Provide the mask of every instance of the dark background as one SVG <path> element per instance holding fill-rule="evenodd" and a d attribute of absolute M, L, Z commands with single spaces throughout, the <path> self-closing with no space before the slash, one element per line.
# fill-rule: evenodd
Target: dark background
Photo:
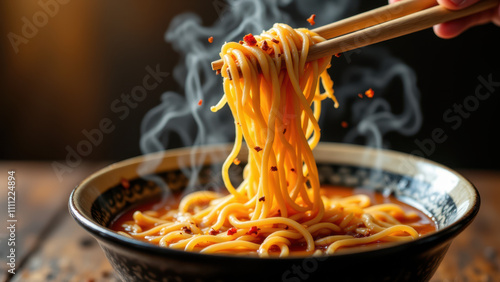
<path fill-rule="evenodd" d="M 219 19 L 220 1 L 165 1 L 149 0 L 69 1 L 59 6 L 60 10 L 35 32 L 26 44 L 20 44 L 17 54 L 7 36 L 11 32 L 22 34 L 23 18 L 31 19 L 41 9 L 36 1 L 9 1 L 0 2 L 0 94 L 2 98 L 0 104 L 0 160 L 57 160 L 66 158 L 68 145 L 74 148 L 84 137 L 82 130 L 93 131 L 104 118 L 117 119 L 110 106 L 123 93 L 130 93 L 131 89 L 142 82 L 147 66 L 153 67 L 159 64 L 162 71 L 169 72 L 180 58 L 164 40 L 164 34 L 172 18 L 179 13 L 191 11 L 200 15 L 205 26 Z M 422 152 L 417 142 L 430 139 L 435 128 L 441 128 L 447 137 L 446 141 L 436 146 L 424 156 L 454 168 L 481 168 L 498 169 L 500 153 L 498 133 L 500 118 L 500 87 L 494 88 L 491 95 L 462 116 L 460 124 L 444 121 L 443 113 L 470 100 L 479 84 L 479 75 L 500 83 L 500 28 L 490 24 L 469 31 L 455 39 L 445 40 L 437 38 L 430 29 L 378 44 L 376 48 L 384 48 L 395 57 L 409 65 L 417 75 L 417 83 L 420 90 L 423 115 L 423 125 L 415 136 L 404 136 L 394 133 L 386 136 L 390 148 L 409 153 Z M 123 119 L 113 123 L 116 127 L 112 133 L 104 134 L 102 140 L 84 160 L 120 160 L 140 154 L 139 141 L 141 120 L 148 111 L 159 103 L 161 94 L 168 90 L 180 90 L 170 75 Z M 386 4 L 386 1 L 369 1 L 351 12 L 351 14 Z M 333 134 L 324 134 L 323 140 L 341 141 L 345 132 L 340 129 Z M 350 65 L 339 63 L 336 68 L 346 68 L 357 63 L 354 55 Z"/>

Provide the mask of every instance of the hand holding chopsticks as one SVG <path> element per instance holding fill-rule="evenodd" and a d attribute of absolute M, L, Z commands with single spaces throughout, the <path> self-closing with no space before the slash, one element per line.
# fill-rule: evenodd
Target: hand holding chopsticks
<path fill-rule="evenodd" d="M 311 46 L 308 56 L 308 61 L 314 60 L 373 44 L 429 28 L 437 24 L 450 21 L 487 10 L 498 6 L 500 0 L 483 0 L 469 7 L 459 10 L 450 10 L 438 5 L 435 0 L 404 0 L 394 4 L 388 5 L 348 18 L 312 30 L 328 40 Z M 223 64 L 222 60 L 212 62 L 212 69 L 217 70 L 221 68 Z"/>
<path fill-rule="evenodd" d="M 438 37 L 445 38 L 451 38 L 455 37 L 459 35 L 471 27 L 488 23 L 493 23 L 500 27 L 500 6 L 481 12 L 462 18 L 452 21 L 436 25 L 433 28 L 434 32 Z M 463 9 L 469 6 L 474 4 L 481 0 L 437 0 L 440 5 L 447 8 L 452 10 L 456 10 Z M 390 4 L 392 2 L 400 1 L 401 0 L 389 0 Z"/>

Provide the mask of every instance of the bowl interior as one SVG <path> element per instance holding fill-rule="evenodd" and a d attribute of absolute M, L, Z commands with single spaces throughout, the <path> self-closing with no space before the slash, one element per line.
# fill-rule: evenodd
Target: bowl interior
<path fill-rule="evenodd" d="M 315 152 L 321 184 L 371 189 L 385 193 L 390 193 L 428 214 L 437 224 L 439 230 L 435 234 L 450 228 L 463 229 L 472 219 L 479 208 L 479 196 L 472 184 L 457 173 L 436 163 L 410 155 L 384 150 L 377 150 L 359 146 L 340 144 L 319 144 Z M 134 158 L 112 165 L 92 175 L 73 191 L 70 201 L 70 208 L 73 215 L 83 226 L 95 233 L 104 234 L 123 240 L 129 240 L 109 230 L 108 226 L 119 214 L 133 205 L 147 199 L 159 198 L 167 191 L 174 193 L 183 193 L 201 189 L 219 189 L 223 186 L 220 174 L 221 166 L 231 149 L 229 145 L 179 149 Z M 242 166 L 233 166 L 229 172 L 235 184 L 241 181 Z M 245 162 L 243 153 L 239 159 Z"/>

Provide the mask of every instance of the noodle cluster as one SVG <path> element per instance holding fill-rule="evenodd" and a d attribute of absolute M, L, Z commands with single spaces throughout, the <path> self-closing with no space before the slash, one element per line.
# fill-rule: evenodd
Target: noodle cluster
<path fill-rule="evenodd" d="M 338 107 L 333 91 L 333 83 L 326 70 L 330 65 L 331 56 L 306 63 L 309 46 L 325 40 L 308 29 L 294 29 L 284 24 L 275 24 L 271 29 L 258 36 L 247 35 L 244 42 L 229 42 L 222 47 L 221 56 L 224 62 L 221 73 L 224 79 L 224 96 L 211 110 L 215 112 L 227 104 L 231 109 L 235 123 L 235 139 L 234 146 L 222 169 L 223 180 L 229 193 L 223 196 L 214 192 L 202 191 L 189 194 L 182 199 L 178 208 L 160 216 L 157 211 L 135 212 L 134 221 L 126 224 L 127 232 L 122 234 L 166 247 L 204 253 L 255 253 L 262 257 L 273 256 L 332 254 L 340 248 L 358 246 L 374 242 L 408 241 L 420 236 L 415 229 L 399 222 L 415 215 L 407 213 L 397 204 L 371 205 L 369 196 L 358 195 L 342 198 L 329 198 L 321 194 L 317 168 L 312 152 L 320 138 L 319 118 L 321 111 L 321 101 L 330 97 Z M 231 184 L 228 171 L 230 166 L 239 163 L 237 157 L 241 146 L 248 146 L 248 162 L 244 169 L 242 182 L 237 188 Z"/>

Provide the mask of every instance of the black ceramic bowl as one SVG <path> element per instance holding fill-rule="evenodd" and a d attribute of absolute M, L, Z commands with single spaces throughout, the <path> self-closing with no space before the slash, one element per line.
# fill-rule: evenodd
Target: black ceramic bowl
<path fill-rule="evenodd" d="M 321 144 L 314 150 L 322 183 L 389 191 L 401 199 L 426 212 L 433 217 L 438 226 L 438 231 L 410 242 L 356 253 L 346 253 L 320 257 L 296 258 L 265 258 L 219 255 L 211 255 L 180 251 L 156 246 L 119 235 L 108 228 L 111 221 L 122 212 L 134 204 L 153 197 L 160 197 L 163 192 L 157 184 L 158 180 L 164 180 L 168 188 L 177 191 L 192 187 L 205 189 L 220 186 L 220 166 L 230 151 L 230 146 L 215 146 L 192 149 L 178 149 L 134 158 L 117 163 L 93 174 L 74 189 L 69 201 L 69 209 L 76 221 L 95 237 L 115 270 L 124 281 L 286 281 L 294 282 L 303 281 L 424 281 L 430 279 L 444 256 L 454 237 L 464 230 L 477 214 L 480 203 L 479 194 L 472 184 L 456 172 L 433 162 L 409 155 L 385 150 L 376 150 L 359 146 L 335 144 Z M 128 189 L 123 188 L 122 179 L 127 179 L 130 184 Z M 194 163 L 198 164 L 197 169 L 187 169 Z M 240 171 L 231 171 L 237 178 Z"/>

